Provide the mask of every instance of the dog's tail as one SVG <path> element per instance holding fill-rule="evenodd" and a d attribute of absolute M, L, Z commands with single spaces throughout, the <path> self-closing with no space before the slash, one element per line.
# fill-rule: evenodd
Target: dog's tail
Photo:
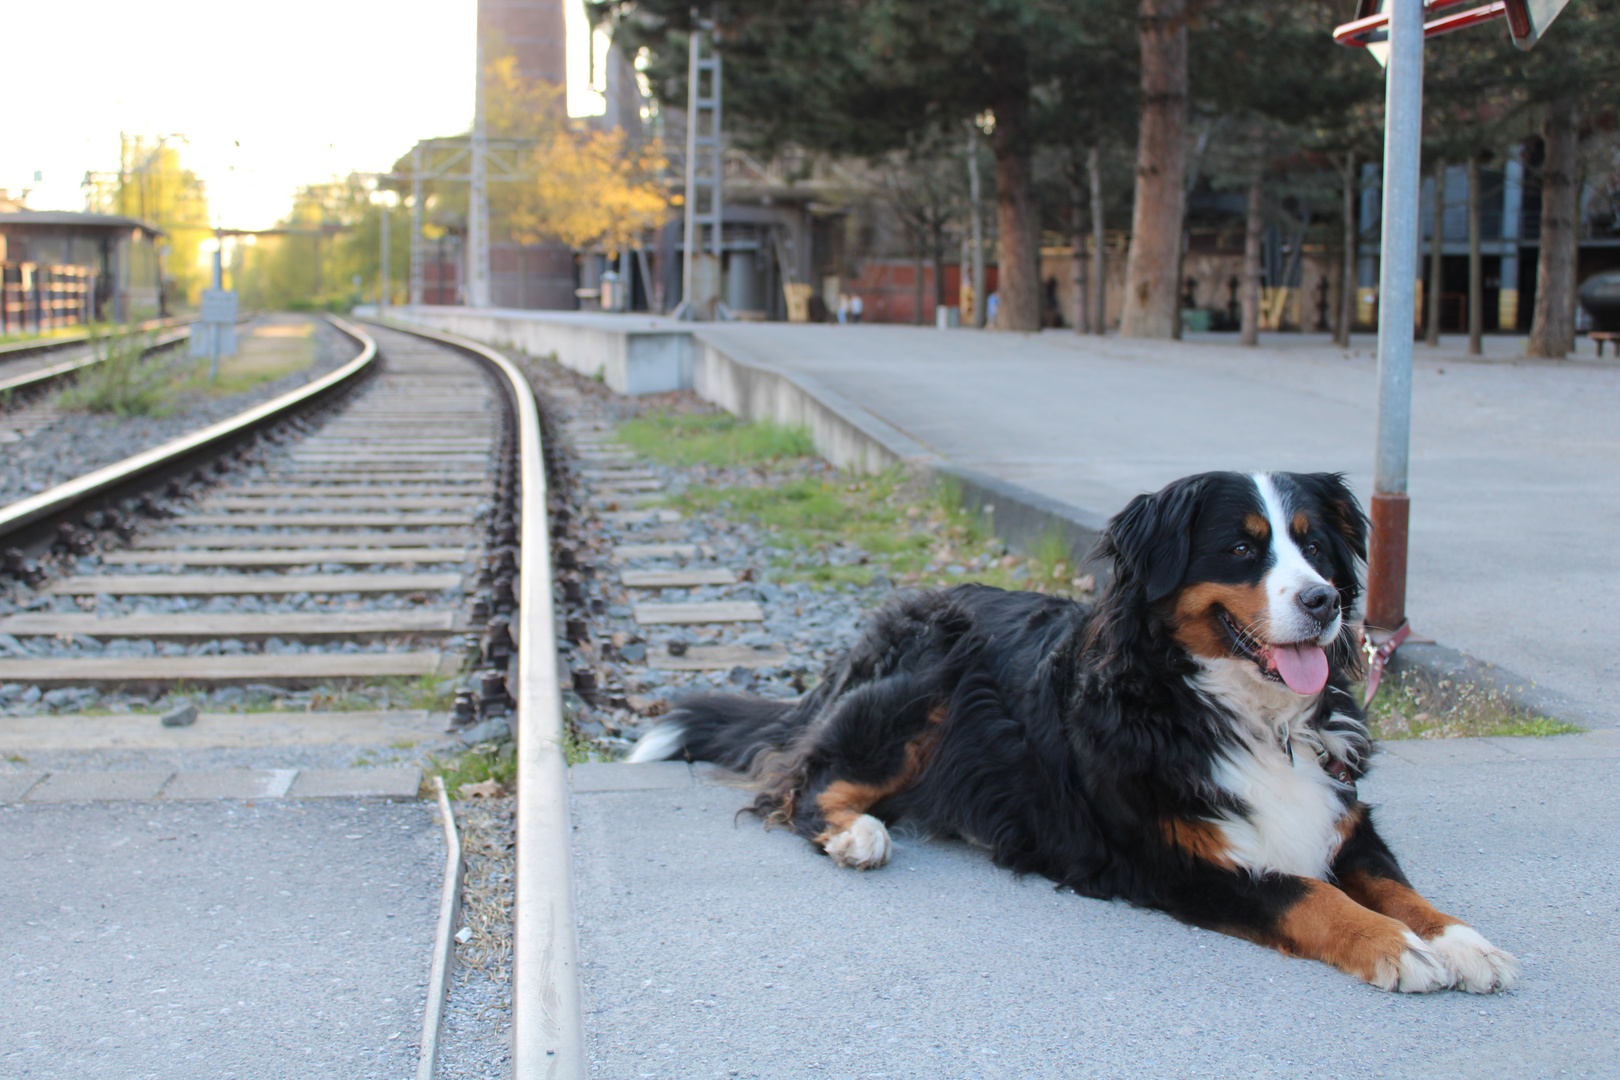
<path fill-rule="evenodd" d="M 738 772 L 755 773 L 766 756 L 786 749 L 808 723 L 809 712 L 795 702 L 784 702 L 749 696 L 718 694 L 701 694 L 683 699 L 668 717 L 641 737 L 626 760 L 633 763 L 678 759 L 712 762 Z"/>

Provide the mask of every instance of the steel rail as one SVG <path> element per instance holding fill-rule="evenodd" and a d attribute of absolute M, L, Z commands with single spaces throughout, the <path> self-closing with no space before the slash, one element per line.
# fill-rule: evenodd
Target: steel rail
<path fill-rule="evenodd" d="M 370 371 L 378 355 L 375 341 L 360 328 L 334 316 L 326 316 L 336 327 L 363 346 L 359 355 L 345 365 L 304 386 L 224 420 L 0 508 L 0 538 L 11 538 L 46 523 L 119 497 L 148 478 L 168 473 L 197 458 L 218 453 L 222 448 L 284 418 Z"/>
<path fill-rule="evenodd" d="M 518 666 L 516 737 L 515 898 L 513 907 L 512 1074 L 514 1080 L 583 1080 L 587 1077 L 574 893 L 570 819 L 553 606 L 553 586 L 538 408 L 526 377 L 509 359 L 479 343 L 453 335 L 373 319 L 374 324 L 447 345 L 485 360 L 505 377 L 515 404 L 518 421 L 521 488 Z"/>
<path fill-rule="evenodd" d="M 70 336 L 0 345 L 0 363 L 42 352 L 48 352 L 89 342 L 94 339 L 94 335 L 89 332 Z M 113 332 L 106 336 L 114 338 L 156 330 L 187 326 L 197 320 L 192 317 L 151 320 L 138 324 L 132 328 Z"/>

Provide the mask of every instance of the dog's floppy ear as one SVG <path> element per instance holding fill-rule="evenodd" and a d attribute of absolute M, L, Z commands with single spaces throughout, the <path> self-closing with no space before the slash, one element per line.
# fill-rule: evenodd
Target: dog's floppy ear
<path fill-rule="evenodd" d="M 1342 538 L 1356 558 L 1366 562 L 1369 522 L 1358 501 L 1346 482 L 1343 473 L 1297 474 L 1296 480 L 1320 500 L 1328 515 L 1328 522 L 1338 536 Z"/>
<path fill-rule="evenodd" d="M 1174 482 L 1157 493 L 1137 496 L 1108 523 L 1094 553 L 1096 557 L 1110 558 L 1114 561 L 1117 581 L 1134 580 L 1142 588 L 1146 601 L 1153 602 L 1167 596 L 1181 584 L 1189 563 L 1191 548 L 1191 533 L 1206 486 L 1205 476 L 1192 476 Z"/>

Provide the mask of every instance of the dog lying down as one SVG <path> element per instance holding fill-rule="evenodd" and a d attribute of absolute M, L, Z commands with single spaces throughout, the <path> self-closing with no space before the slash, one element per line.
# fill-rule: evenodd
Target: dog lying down
<path fill-rule="evenodd" d="M 1205 473 L 1136 498 L 1108 524 L 1095 555 L 1112 561 L 1113 579 L 1095 604 L 972 585 L 901 596 L 876 613 L 859 642 L 796 704 L 726 694 L 689 697 L 638 743 L 629 760 L 700 759 L 749 773 L 759 787 L 755 810 L 808 838 L 843 866 L 874 870 L 890 858 L 889 822 L 907 818 L 933 834 L 958 836 L 989 849 L 997 866 L 1041 874 L 1086 896 L 1124 900 L 1336 967 L 1381 989 L 1422 993 L 1451 987 L 1484 994 L 1514 985 L 1518 962 L 1459 919 L 1437 910 L 1411 887 L 1356 791 L 1371 751 L 1363 713 L 1349 687 L 1360 672 L 1359 634 L 1353 623 L 1368 522 L 1340 475 Z"/>

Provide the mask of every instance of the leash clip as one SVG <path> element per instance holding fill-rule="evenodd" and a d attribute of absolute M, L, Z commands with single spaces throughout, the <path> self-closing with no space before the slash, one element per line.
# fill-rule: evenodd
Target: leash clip
<path fill-rule="evenodd" d="M 1364 706 L 1370 703 L 1377 691 L 1384 668 L 1397 649 L 1412 634 L 1410 623 L 1407 619 L 1380 645 L 1374 648 L 1370 637 L 1363 630 L 1363 646 L 1368 652 L 1368 674 L 1364 702 Z"/>

